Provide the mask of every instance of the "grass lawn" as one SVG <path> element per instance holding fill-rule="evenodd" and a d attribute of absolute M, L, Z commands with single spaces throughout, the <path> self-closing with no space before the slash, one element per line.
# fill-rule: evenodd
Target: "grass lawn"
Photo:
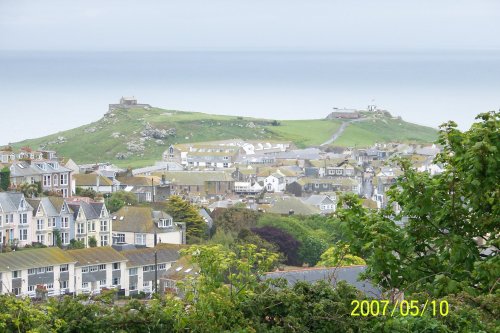
<path fill-rule="evenodd" d="M 298 147 L 317 146 L 328 140 L 338 129 L 341 123 L 340 121 L 330 120 L 323 120 L 320 119 L 316 120 L 282 120 L 280 126 L 268 126 L 267 129 L 285 139 L 293 141 Z"/>

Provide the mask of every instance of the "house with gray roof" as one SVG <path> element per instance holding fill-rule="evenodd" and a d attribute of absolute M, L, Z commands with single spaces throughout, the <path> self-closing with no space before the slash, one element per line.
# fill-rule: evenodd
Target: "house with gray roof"
<path fill-rule="evenodd" d="M 317 208 L 322 212 L 320 213 L 327 213 L 334 212 L 336 207 L 336 203 L 335 198 L 332 198 L 328 195 L 323 195 L 325 194 L 319 195 L 313 194 L 307 198 L 303 199 L 303 202 L 307 204 L 311 205 Z"/>
<path fill-rule="evenodd" d="M 33 208 L 26 200 L 22 193 L 14 192 L 0 192 L 0 244 L 7 245 L 24 246 L 33 243 L 33 230 L 32 217 Z"/>
<path fill-rule="evenodd" d="M 119 210 L 112 214 L 113 228 L 113 244 L 131 244 L 149 247 L 153 247 L 155 234 L 156 234 L 158 243 L 181 244 L 185 244 L 185 225 L 182 223 L 174 222 L 172 217 L 168 214 L 162 211 L 156 211 L 149 207 L 124 206 Z"/>
<path fill-rule="evenodd" d="M 75 231 L 74 235 L 76 240 L 83 242 L 85 246 L 89 246 L 89 239 L 93 237 L 97 240 L 97 246 L 106 246 L 111 245 L 112 225 L 112 220 L 108 211 L 104 203 L 92 201 L 88 198 L 72 197 L 67 202 L 73 213 L 74 227 Z"/>

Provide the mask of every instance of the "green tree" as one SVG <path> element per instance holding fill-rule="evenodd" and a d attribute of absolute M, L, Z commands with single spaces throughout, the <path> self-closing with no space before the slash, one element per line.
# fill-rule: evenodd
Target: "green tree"
<path fill-rule="evenodd" d="M 68 249 L 81 249 L 85 248 L 85 246 L 84 242 L 79 240 L 73 239 L 71 239 L 70 242 L 69 246 L 68 244 Z"/>
<path fill-rule="evenodd" d="M 136 196 L 132 193 L 124 191 L 116 191 L 118 192 L 114 192 L 106 203 L 106 206 L 111 213 L 113 213 L 117 211 L 121 208 L 126 205 L 135 205 L 137 204 L 137 200 Z"/>
<path fill-rule="evenodd" d="M 364 265 L 367 263 L 361 258 L 350 254 L 349 247 L 347 244 L 340 244 L 340 243 L 335 246 L 328 248 L 321 256 L 321 260 L 317 264 L 317 266 L 336 267 L 341 266 Z"/>
<path fill-rule="evenodd" d="M 9 189 L 10 185 L 10 169 L 7 167 L 5 167 L 0 170 L 0 190 L 6 191 Z"/>
<path fill-rule="evenodd" d="M 460 132 L 452 121 L 440 127 L 439 144 L 444 148 L 434 161 L 445 166 L 444 173 L 432 176 L 427 173 L 417 172 L 407 160 L 398 161 L 403 173 L 389 192 L 392 207 L 396 204 L 402 209 L 398 215 L 391 208 L 378 213 L 369 212 L 362 208 L 358 199 L 350 196 L 343 199 L 337 215 L 341 220 L 345 234 L 349 239 L 352 252 L 365 258 L 368 264 L 367 275 L 385 287 L 411 291 L 427 290 L 435 296 L 448 295 L 464 290 L 472 294 L 485 294 L 498 292 L 500 269 L 500 260 L 498 256 L 500 215 L 500 172 L 500 154 L 499 112 L 491 112 L 478 115 L 480 122 L 476 123 L 466 132 Z M 403 228 L 396 226 L 395 221 L 407 219 Z"/>
<path fill-rule="evenodd" d="M 90 236 L 88 239 L 88 243 L 89 247 L 96 247 L 97 245 L 97 238 L 96 240 L 95 236 Z"/>
<path fill-rule="evenodd" d="M 19 190 L 23 193 L 26 198 L 30 198 L 37 197 L 42 193 L 40 191 L 39 193 L 39 188 L 38 184 L 34 183 L 32 184 L 26 183 L 24 183 L 19 186 Z"/>
<path fill-rule="evenodd" d="M 61 233 L 59 229 L 55 229 L 54 231 L 53 229 L 53 236 L 55 240 L 55 245 L 60 248 L 62 248 L 62 242 Z"/>
<path fill-rule="evenodd" d="M 95 199 L 97 194 L 98 194 L 95 190 L 86 188 L 78 187 L 76 187 L 75 194 L 78 196 L 84 197 L 88 197 L 92 199 Z"/>
<path fill-rule="evenodd" d="M 166 210 L 173 218 L 174 222 L 182 222 L 186 223 L 186 234 L 188 243 L 192 243 L 197 242 L 206 237 L 207 231 L 207 226 L 201 215 L 195 207 L 185 200 L 178 196 L 171 196 L 167 203 Z"/>

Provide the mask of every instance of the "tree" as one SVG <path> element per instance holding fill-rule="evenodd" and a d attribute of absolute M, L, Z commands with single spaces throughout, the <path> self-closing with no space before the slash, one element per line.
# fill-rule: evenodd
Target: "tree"
<path fill-rule="evenodd" d="M 233 232 L 237 234 L 242 230 L 257 226 L 257 222 L 262 213 L 242 207 L 232 207 L 227 209 L 222 209 L 218 210 L 218 214 L 214 218 L 214 222 L 216 229 Z"/>
<path fill-rule="evenodd" d="M 88 197 L 92 199 L 96 199 L 95 198 L 98 193 L 94 190 L 89 188 L 76 187 L 75 194 L 78 196 L 84 197 Z"/>
<path fill-rule="evenodd" d="M 109 200 L 107 200 L 106 206 L 111 213 L 113 213 L 117 211 L 121 208 L 126 205 L 133 205 L 137 204 L 137 200 L 136 196 L 132 193 L 124 191 L 117 191 L 112 194 Z"/>
<path fill-rule="evenodd" d="M 268 242 L 276 245 L 281 253 L 283 253 L 286 258 L 285 264 L 289 265 L 298 266 L 302 266 L 303 262 L 299 257 L 298 253 L 301 243 L 290 234 L 280 229 L 274 227 L 268 226 L 257 228 L 253 228 L 250 230 Z"/>
<path fill-rule="evenodd" d="M 55 245 L 60 248 L 62 248 L 62 242 L 61 233 L 59 229 L 54 229 L 53 232 L 53 236 L 55 240 Z"/>
<path fill-rule="evenodd" d="M 207 232 L 207 227 L 205 222 L 195 207 L 185 200 L 178 196 L 171 196 L 167 203 L 166 210 L 173 218 L 174 222 L 182 222 L 186 223 L 186 234 L 188 243 L 193 243 L 202 239 L 206 237 Z"/>
<path fill-rule="evenodd" d="M 0 190 L 5 191 L 6 191 L 9 189 L 10 185 L 10 169 L 7 167 L 5 167 L 0 170 Z"/>
<path fill-rule="evenodd" d="M 317 264 L 317 266 L 336 267 L 341 266 L 364 265 L 367 263 L 361 258 L 350 254 L 349 247 L 347 244 L 340 244 L 340 243 L 335 246 L 328 248 L 321 256 L 321 260 Z"/>
<path fill-rule="evenodd" d="M 24 183 L 19 186 L 19 190 L 23 193 L 26 198 L 30 198 L 37 197 L 42 193 L 40 192 L 39 191 L 39 187 L 37 183 L 30 184 L 28 183 Z"/>
<path fill-rule="evenodd" d="M 73 239 L 72 240 L 71 238 L 70 243 L 67 248 L 68 249 L 81 249 L 85 248 L 85 246 L 84 242 L 79 240 Z"/>
<path fill-rule="evenodd" d="M 89 247 L 96 247 L 97 245 L 97 238 L 96 240 L 95 236 L 90 236 L 88 239 L 88 243 Z"/>
<path fill-rule="evenodd" d="M 427 290 L 435 296 L 449 295 L 463 290 L 474 295 L 498 292 L 500 271 L 500 260 L 498 256 L 500 215 L 500 173 L 499 156 L 500 149 L 499 112 L 480 114 L 476 119 L 482 120 L 465 132 L 459 131 L 453 121 L 441 126 L 438 143 L 444 148 L 434 161 L 444 166 L 444 172 L 437 175 L 417 172 L 407 160 L 398 160 L 403 173 L 389 192 L 391 203 L 402 207 L 399 215 L 389 208 L 379 213 L 369 212 L 362 208 L 358 199 L 351 196 L 342 199 L 343 207 L 337 212 L 354 253 L 364 257 L 368 264 L 367 275 L 385 287 L 409 291 Z M 408 219 L 403 228 L 398 227 L 393 221 Z"/>

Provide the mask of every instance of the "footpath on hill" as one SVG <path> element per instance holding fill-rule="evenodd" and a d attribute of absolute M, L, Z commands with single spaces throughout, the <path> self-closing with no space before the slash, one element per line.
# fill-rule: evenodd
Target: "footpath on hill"
<path fill-rule="evenodd" d="M 337 131 L 333 134 L 331 138 L 320 145 L 321 146 L 329 145 L 330 144 L 337 140 L 339 137 L 344 131 L 348 125 L 354 122 L 363 121 L 365 121 L 372 118 L 358 118 L 360 119 L 355 119 L 343 122 Z"/>

